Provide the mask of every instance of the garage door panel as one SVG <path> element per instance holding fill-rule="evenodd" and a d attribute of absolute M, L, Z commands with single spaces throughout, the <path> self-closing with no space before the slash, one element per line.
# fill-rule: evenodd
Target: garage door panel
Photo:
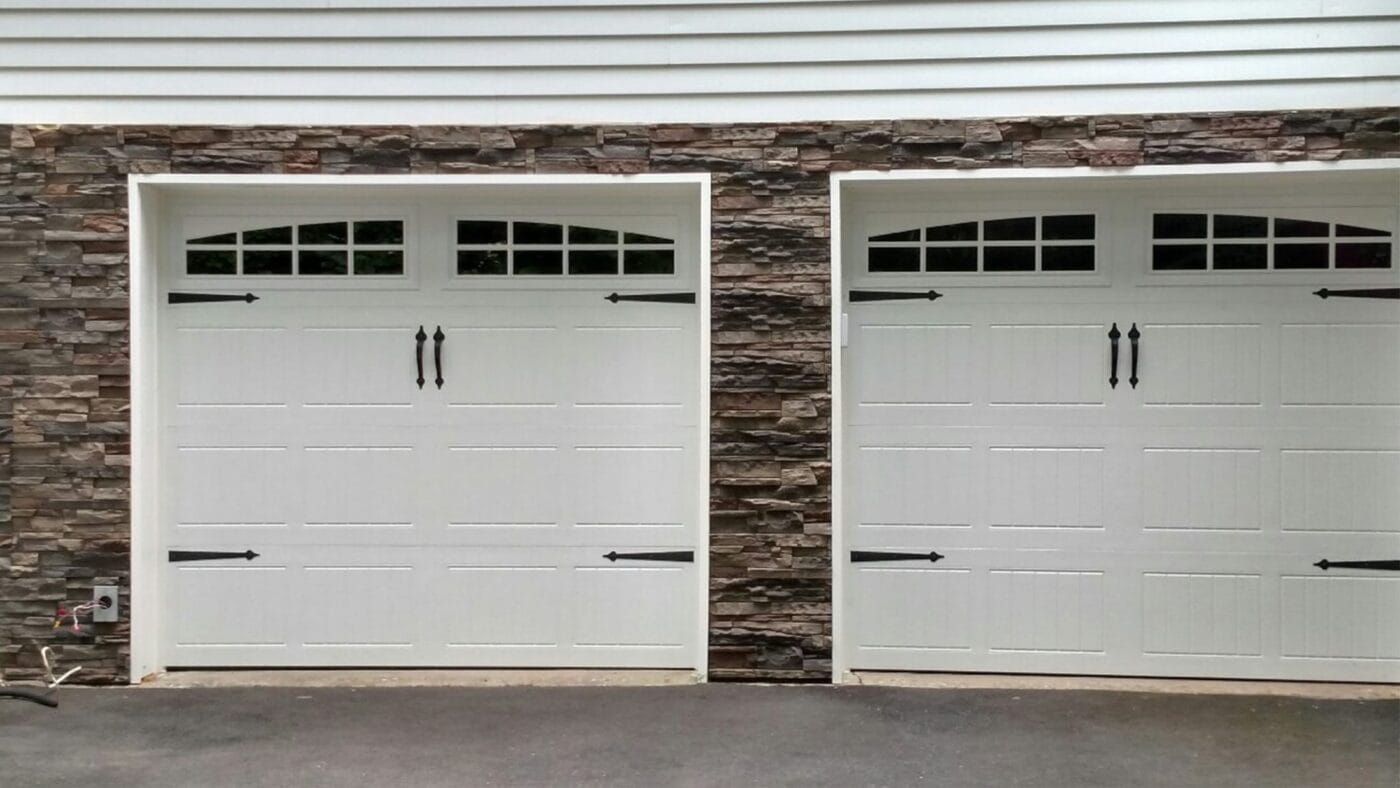
<path fill-rule="evenodd" d="M 302 448 L 295 483 L 301 494 L 303 523 L 308 528 L 354 528 L 359 529 L 412 528 L 424 526 L 420 512 L 413 499 L 394 495 L 386 495 L 386 491 L 412 489 L 424 482 L 424 459 L 413 445 L 353 445 L 309 445 Z M 359 538 L 366 538 L 366 531 L 359 531 Z M 381 534 L 370 538 L 381 539 Z"/>
<path fill-rule="evenodd" d="M 501 316 L 499 325 L 444 326 L 445 338 L 442 349 L 444 377 L 452 383 L 444 389 L 448 407 L 460 409 L 457 418 L 485 419 L 495 423 L 519 421 L 535 422 L 556 419 L 564 393 L 562 365 L 565 360 L 562 331 L 536 314 L 531 322 L 509 321 Z"/>
<path fill-rule="evenodd" d="M 896 446 L 862 445 L 856 452 L 857 467 L 852 471 L 860 480 L 857 488 L 862 516 L 857 529 L 882 526 L 969 527 L 973 522 L 973 449 L 967 446 Z"/>
<path fill-rule="evenodd" d="M 1143 653 L 1153 655 L 1176 655 L 1226 657 L 1260 657 L 1263 653 L 1264 579 L 1259 574 L 1195 572 L 1143 572 L 1141 578 Z"/>
<path fill-rule="evenodd" d="M 168 590 L 168 608 L 178 625 L 171 646 L 179 654 L 175 664 L 227 665 L 237 664 L 251 652 L 257 652 L 261 658 L 277 660 L 288 650 L 296 648 L 294 623 L 285 611 L 294 584 L 289 567 L 266 561 L 258 564 L 213 566 L 179 565 L 170 575 L 171 586 Z"/>
<path fill-rule="evenodd" d="M 1106 488 L 1105 448 L 1095 447 L 993 446 L 987 452 L 986 514 L 988 526 L 995 528 L 1103 529 L 1104 525 L 1104 499 Z"/>
<path fill-rule="evenodd" d="M 1025 569 L 991 569 L 985 578 L 989 607 L 988 648 L 992 651 L 1059 653 L 1074 652 L 1097 654 L 1104 652 L 1107 585 L 1102 571 L 1029 570 Z"/>
<path fill-rule="evenodd" d="M 1375 532 L 1400 534 L 1400 450 L 1358 450 L 1286 449 L 1281 452 L 1282 529 L 1286 531 Z"/>
<path fill-rule="evenodd" d="M 974 642 L 974 577 L 969 569 L 852 566 L 852 575 L 862 592 L 852 602 L 850 624 L 856 649 L 874 659 L 896 659 L 903 653 L 906 664 L 918 664 L 923 651 L 970 651 Z"/>
<path fill-rule="evenodd" d="M 321 553 L 299 568 L 296 582 L 300 608 L 309 615 L 297 627 L 297 638 L 304 648 L 350 651 L 367 648 L 383 654 L 389 665 L 415 648 L 420 639 L 418 606 L 425 601 L 420 591 L 421 569 L 403 558 L 386 560 L 366 555 L 339 557 Z"/>
<path fill-rule="evenodd" d="M 1400 680 L 1400 576 L 1352 576 L 1332 574 L 1327 576 L 1285 575 L 1281 578 L 1282 655 L 1286 658 L 1365 660 L 1386 661 L 1394 666 L 1393 680 Z"/>
<path fill-rule="evenodd" d="M 446 609 L 438 619 L 437 635 L 442 637 L 450 650 L 476 650 L 484 657 L 493 651 L 522 649 L 556 651 L 569 644 L 561 641 L 562 615 L 560 601 L 566 598 L 567 569 L 550 562 L 541 563 L 537 560 L 502 564 L 452 563 L 446 566 L 443 590 Z"/>
<path fill-rule="evenodd" d="M 218 409 L 221 418 L 227 418 L 231 409 L 262 408 L 288 408 L 296 385 L 287 372 L 294 369 L 296 353 L 291 343 L 291 331 L 278 327 L 211 326 L 178 328 L 174 333 L 174 351 L 182 361 L 173 371 L 175 412 L 197 408 Z"/>
<path fill-rule="evenodd" d="M 602 660 L 607 651 L 630 647 L 643 647 L 657 651 L 680 652 L 688 641 L 692 620 L 689 602 L 694 566 L 577 566 L 573 568 L 569 610 L 573 645 L 581 649 L 597 649 Z"/>
<path fill-rule="evenodd" d="M 174 479 L 173 521 L 177 528 L 233 526 L 287 526 L 297 521 L 295 448 L 275 445 L 255 446 L 182 445 L 175 448 L 172 472 Z"/>
<path fill-rule="evenodd" d="M 680 408 L 692 395 L 684 380 L 673 374 L 674 366 L 666 360 L 684 359 L 692 354 L 683 326 L 658 323 L 654 325 L 625 324 L 619 325 L 581 325 L 572 328 L 571 349 L 575 376 L 569 389 L 574 406 L 584 408 Z"/>
<path fill-rule="evenodd" d="M 695 479 L 689 455 L 681 445 L 611 445 L 581 445 L 573 447 L 569 457 L 572 469 L 572 511 L 575 523 L 579 528 L 600 529 L 621 529 L 646 528 L 681 529 L 693 516 L 686 505 L 685 490 Z"/>
<path fill-rule="evenodd" d="M 1031 325 L 993 324 L 987 331 L 989 401 L 995 405 L 1050 406 L 1077 405 L 1102 405 L 1107 390 L 1108 364 L 1107 326 L 1095 324 Z"/>
<path fill-rule="evenodd" d="M 444 501 L 446 527 L 454 529 L 500 529 L 505 528 L 558 529 L 563 522 L 564 502 L 559 494 L 560 478 L 566 478 L 567 449 L 554 445 L 521 443 L 514 445 L 494 442 L 486 445 L 457 445 L 448 447 L 443 458 L 444 482 L 456 492 Z"/>
<path fill-rule="evenodd" d="M 416 369 L 414 351 L 417 325 L 403 324 L 381 327 L 331 326 L 307 328 L 301 331 L 295 361 L 302 371 L 300 401 L 303 408 L 408 409 L 414 405 Z"/>
<path fill-rule="evenodd" d="M 1285 324 L 1281 326 L 1282 401 L 1285 406 L 1400 406 L 1400 355 L 1395 349 L 1400 346 L 1400 323 L 1377 324 Z"/>
<path fill-rule="evenodd" d="M 1141 327 L 1139 374 L 1145 404 L 1163 407 L 1236 406 L 1257 406 L 1261 404 L 1261 383 L 1263 375 L 1264 335 L 1259 324 L 1213 324 L 1147 323 Z"/>
<path fill-rule="evenodd" d="M 1263 496 L 1262 475 L 1262 452 L 1257 449 L 1191 448 L 1145 448 L 1143 454 L 1141 487 L 1144 491 L 1143 527 L 1150 530 L 1237 530 L 1258 531 L 1262 525 Z"/>
<path fill-rule="evenodd" d="M 923 322 L 874 322 L 858 324 L 856 328 L 863 353 L 853 359 L 855 423 L 864 423 L 866 419 L 878 420 L 892 409 L 901 410 L 932 406 L 968 406 L 974 402 L 972 363 L 973 330 L 971 325 L 942 325 Z"/>

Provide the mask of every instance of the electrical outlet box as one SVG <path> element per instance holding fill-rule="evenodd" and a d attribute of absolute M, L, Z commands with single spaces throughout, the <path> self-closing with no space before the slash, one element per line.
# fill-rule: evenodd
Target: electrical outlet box
<path fill-rule="evenodd" d="M 105 606 L 96 608 L 92 614 L 92 622 L 97 623 L 111 623 L 119 621 L 119 602 L 118 587 L 113 585 L 95 586 L 93 590 L 93 601 L 102 603 L 105 598 L 108 602 Z"/>

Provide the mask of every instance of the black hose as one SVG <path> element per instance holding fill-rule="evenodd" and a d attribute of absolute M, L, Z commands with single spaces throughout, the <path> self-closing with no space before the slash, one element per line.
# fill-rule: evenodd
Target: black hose
<path fill-rule="evenodd" d="M 29 701 L 55 709 L 59 704 L 50 696 L 52 692 L 19 687 L 2 687 L 0 691 L 0 699 L 8 698 Z"/>

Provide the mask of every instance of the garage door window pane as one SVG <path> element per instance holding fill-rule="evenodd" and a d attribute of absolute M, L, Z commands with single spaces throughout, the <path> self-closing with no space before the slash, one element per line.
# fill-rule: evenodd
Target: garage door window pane
<path fill-rule="evenodd" d="M 457 274 L 462 275 L 504 275 L 508 273 L 507 266 L 507 253 L 503 250 L 460 250 L 457 254 Z"/>
<path fill-rule="evenodd" d="M 629 244 L 667 244 L 672 243 L 672 239 L 665 238 L 651 235 L 630 232 L 624 234 L 624 243 Z"/>
<path fill-rule="evenodd" d="M 1093 246 L 1046 246 L 1041 249 L 1042 257 L 1042 269 L 1046 271 L 1093 271 L 1095 266 L 1095 250 Z"/>
<path fill-rule="evenodd" d="M 977 247 L 928 247 L 927 252 L 926 270 L 933 272 L 975 272 L 977 268 Z"/>
<path fill-rule="evenodd" d="M 399 221 L 366 221 L 354 223 L 354 242 L 358 245 L 403 245 L 403 223 Z"/>
<path fill-rule="evenodd" d="M 243 273 L 249 275 L 292 275 L 292 254 L 291 250 L 273 251 L 267 251 L 245 250 L 243 260 Z"/>
<path fill-rule="evenodd" d="M 914 242 L 916 243 L 920 241 L 920 232 L 917 228 L 909 230 L 890 233 L 870 237 L 871 242 Z M 975 229 L 975 223 L 973 225 Z"/>
<path fill-rule="evenodd" d="M 868 271 L 876 273 L 915 272 L 920 271 L 920 249 L 916 247 L 876 247 L 868 249 Z"/>
<path fill-rule="evenodd" d="M 1215 269 L 1224 270 L 1261 270 L 1267 268 L 1268 260 L 1268 246 L 1261 244 L 1217 244 L 1214 248 L 1213 264 Z"/>
<path fill-rule="evenodd" d="M 617 251 L 571 250 L 569 254 L 569 274 L 574 275 L 615 275 L 618 270 L 618 255 Z"/>
<path fill-rule="evenodd" d="M 467 220 L 457 222 L 457 243 L 465 245 L 503 245 L 507 243 L 507 221 L 479 221 Z"/>
<path fill-rule="evenodd" d="M 670 250 L 628 250 L 624 251 L 624 274 L 673 274 L 675 270 L 674 252 Z"/>
<path fill-rule="evenodd" d="M 1153 237 L 1157 239 L 1180 239 L 1205 238 L 1207 234 L 1207 216 L 1203 214 L 1162 213 L 1153 215 Z"/>
<path fill-rule="evenodd" d="M 292 241 L 292 226 L 284 226 L 244 231 L 243 236 L 243 244 L 248 245 L 290 245 Z"/>
<path fill-rule="evenodd" d="M 1278 244 L 1274 246 L 1275 269 L 1324 269 L 1328 267 L 1328 244 Z"/>
<path fill-rule="evenodd" d="M 1327 237 L 1329 233 L 1328 224 L 1324 222 L 1282 218 L 1277 218 L 1274 223 L 1274 236 L 1279 237 Z"/>
<path fill-rule="evenodd" d="M 354 257 L 354 274 L 359 275 L 400 275 L 404 273 L 403 253 L 399 251 L 392 251 L 384 250 L 370 251 L 356 250 Z"/>
<path fill-rule="evenodd" d="M 965 222 L 963 223 L 951 224 L 932 227 L 927 228 L 927 240 L 933 242 L 978 241 L 978 222 Z M 908 240 L 918 240 L 917 234 L 918 230 L 913 230 L 914 237 Z"/>
<path fill-rule="evenodd" d="M 232 250 L 191 250 L 186 253 L 187 265 L 187 274 L 192 275 L 234 275 L 237 271 L 237 252 Z"/>
<path fill-rule="evenodd" d="M 618 231 L 598 228 L 578 226 L 570 226 L 568 232 L 568 243 L 573 244 L 618 244 Z"/>
<path fill-rule="evenodd" d="M 513 242 L 517 244 L 561 244 L 563 240 L 563 229 L 562 225 L 531 222 L 513 222 L 514 235 Z"/>
<path fill-rule="evenodd" d="M 1206 245 L 1155 245 L 1153 249 L 1153 270 L 1173 271 L 1180 270 L 1205 270 L 1207 261 Z"/>
<path fill-rule="evenodd" d="M 1006 241 L 1013 240 L 1030 241 L 1035 239 L 1036 227 L 1036 219 L 1032 217 L 984 221 L 984 240 L 993 241 Z"/>
<path fill-rule="evenodd" d="M 347 222 L 332 222 L 330 223 L 307 224 L 298 226 L 298 243 L 305 245 L 344 245 L 348 243 Z"/>
<path fill-rule="evenodd" d="M 1214 226 L 1214 238 L 1261 238 L 1268 236 L 1268 220 L 1264 217 L 1233 215 L 1221 215 L 1213 216 Z"/>
<path fill-rule="evenodd" d="M 1340 237 L 1384 237 L 1389 235 L 1388 231 L 1372 228 L 1362 227 L 1344 224 L 1338 224 L 1336 228 L 1336 235 Z"/>
<path fill-rule="evenodd" d="M 189 240 L 188 243 L 192 245 L 233 245 L 237 243 L 237 233 L 227 233 L 223 234 L 208 236 Z"/>
<path fill-rule="evenodd" d="M 1336 247 L 1336 267 L 1340 269 L 1382 269 L 1391 267 L 1391 258 L 1392 248 L 1390 243 L 1379 244 L 1373 243 L 1339 243 Z"/>
<path fill-rule="evenodd" d="M 1042 239 L 1047 240 L 1089 240 L 1095 238 L 1095 218 L 1092 214 L 1082 215 L 1043 216 Z"/>
<path fill-rule="evenodd" d="M 563 251 L 530 251 L 516 250 L 514 254 L 514 273 L 521 275 L 557 275 L 563 272 Z"/>
<path fill-rule="evenodd" d="M 299 272 L 304 275 L 342 275 L 347 274 L 347 253 L 343 251 L 320 251 L 303 249 L 299 253 Z"/>
<path fill-rule="evenodd" d="M 1006 247 L 989 246 L 984 249 L 984 270 L 990 272 L 1012 272 L 1031 271 L 1035 270 L 1035 248 L 1026 246 Z"/>

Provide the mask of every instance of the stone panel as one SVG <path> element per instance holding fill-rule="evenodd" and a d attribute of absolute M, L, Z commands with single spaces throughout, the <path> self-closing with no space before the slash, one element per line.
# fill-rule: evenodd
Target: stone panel
<path fill-rule="evenodd" d="M 132 173 L 274 173 L 711 172 L 714 293 L 710 612 L 711 674 L 716 679 L 825 680 L 831 670 L 829 173 L 851 169 L 1116 166 L 1193 162 L 1267 162 L 1400 156 L 1400 121 L 1392 108 L 1200 115 L 927 119 L 849 123 L 624 126 L 267 128 L 0 126 L 0 659 L 13 680 L 38 675 L 37 645 L 55 644 L 64 662 L 85 664 L 79 680 L 96 683 L 126 680 L 128 623 L 97 625 L 78 638 L 52 630 L 52 613 L 60 601 L 90 599 L 92 584 L 115 583 L 129 591 L 129 467 L 126 176 Z"/>

